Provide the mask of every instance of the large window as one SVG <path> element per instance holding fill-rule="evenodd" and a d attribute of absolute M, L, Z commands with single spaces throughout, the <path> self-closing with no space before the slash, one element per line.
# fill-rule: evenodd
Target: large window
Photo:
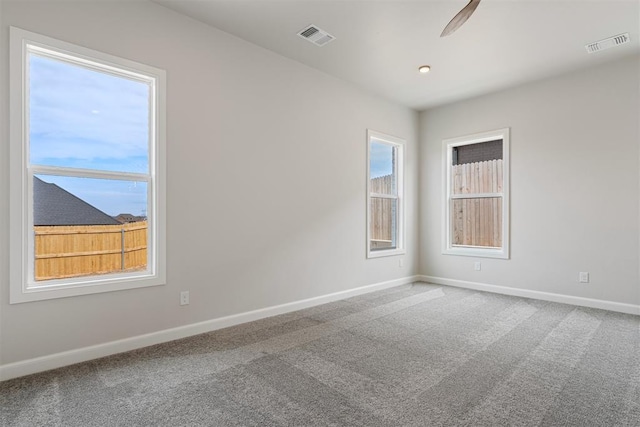
<path fill-rule="evenodd" d="M 368 130 L 368 195 L 367 199 L 368 213 L 367 254 L 369 258 L 383 256 L 400 254 L 404 253 L 404 204 L 403 181 L 404 141 L 398 138 Z"/>
<path fill-rule="evenodd" d="M 165 279 L 164 218 L 164 104 L 165 73 L 161 70 L 11 27 L 11 287 L 10 302 L 14 303 L 163 284 Z"/>
<path fill-rule="evenodd" d="M 445 168 L 445 205 L 443 233 L 443 252 L 447 254 L 501 258 L 509 258 L 509 128 L 489 132 L 445 140 L 443 145 Z"/>

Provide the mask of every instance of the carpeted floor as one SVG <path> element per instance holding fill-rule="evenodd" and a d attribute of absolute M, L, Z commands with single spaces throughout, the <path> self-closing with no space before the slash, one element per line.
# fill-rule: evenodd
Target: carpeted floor
<path fill-rule="evenodd" d="M 636 316 L 421 283 L 417 283 L 370 294 L 40 374 L 0 383 L 0 424 L 4 426 L 488 426 L 640 426 L 640 317 Z"/>

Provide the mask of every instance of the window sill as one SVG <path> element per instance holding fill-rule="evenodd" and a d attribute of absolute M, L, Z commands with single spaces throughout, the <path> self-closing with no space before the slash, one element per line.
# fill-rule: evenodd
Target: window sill
<path fill-rule="evenodd" d="M 155 286 L 167 284 L 164 278 L 157 275 L 140 274 L 133 276 L 128 274 L 128 277 L 118 276 L 107 279 L 99 280 L 78 280 L 77 282 L 61 284 L 51 284 L 26 287 L 20 291 L 10 293 L 10 304 L 31 302 L 93 294 Z"/>
<path fill-rule="evenodd" d="M 402 255 L 406 254 L 406 250 L 404 249 L 388 249 L 390 250 L 369 251 L 367 254 L 367 259 L 376 258 L 391 256 Z"/>
<path fill-rule="evenodd" d="M 456 247 L 452 248 L 444 249 L 442 252 L 443 255 L 453 255 L 475 257 L 482 258 L 486 258 L 509 259 L 509 254 L 507 250 L 503 248 L 499 248 L 495 249 L 491 248 L 467 247 Z"/>

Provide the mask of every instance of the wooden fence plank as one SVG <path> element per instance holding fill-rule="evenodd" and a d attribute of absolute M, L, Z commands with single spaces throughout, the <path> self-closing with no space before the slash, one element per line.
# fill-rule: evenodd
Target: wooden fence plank
<path fill-rule="evenodd" d="M 494 247 L 502 247 L 502 199 L 498 197 L 484 198 L 454 199 L 451 208 L 452 237 L 454 245 Z M 502 193 L 502 160 L 492 160 L 452 166 L 452 185 L 456 185 L 452 194 L 487 193 Z"/>
<path fill-rule="evenodd" d="M 75 226 L 34 226 L 35 242 L 35 280 L 41 280 L 75 277 L 89 275 L 135 270 L 146 268 L 147 260 L 147 231 L 148 225 L 146 221 L 117 225 Z M 121 263 L 124 257 L 125 264 Z"/>
<path fill-rule="evenodd" d="M 372 197 L 370 201 L 370 223 L 371 249 L 377 249 L 387 247 L 391 247 L 393 243 L 393 223 L 394 199 Z M 395 195 L 396 191 L 394 187 L 393 176 L 392 174 L 370 179 L 370 192 L 373 193 L 387 195 Z"/>

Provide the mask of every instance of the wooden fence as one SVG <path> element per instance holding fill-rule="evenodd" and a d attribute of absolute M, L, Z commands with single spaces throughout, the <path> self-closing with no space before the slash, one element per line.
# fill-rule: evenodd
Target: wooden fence
<path fill-rule="evenodd" d="M 487 198 L 454 199 L 451 210 L 453 229 L 452 243 L 456 245 L 493 247 L 502 247 L 502 197 Z M 501 159 L 452 166 L 452 194 L 490 193 L 501 193 L 503 182 L 503 161 Z"/>
<path fill-rule="evenodd" d="M 115 225 L 73 226 L 35 226 L 35 280 L 43 280 L 127 271 L 147 268 L 147 220 L 131 223 Z"/>
<path fill-rule="evenodd" d="M 394 199 L 380 198 L 371 198 L 371 212 L 370 223 L 371 249 L 379 249 L 388 248 L 393 246 L 393 233 L 395 225 L 395 214 L 396 208 Z M 393 194 L 393 174 L 370 179 L 370 192 L 381 194 Z"/>

